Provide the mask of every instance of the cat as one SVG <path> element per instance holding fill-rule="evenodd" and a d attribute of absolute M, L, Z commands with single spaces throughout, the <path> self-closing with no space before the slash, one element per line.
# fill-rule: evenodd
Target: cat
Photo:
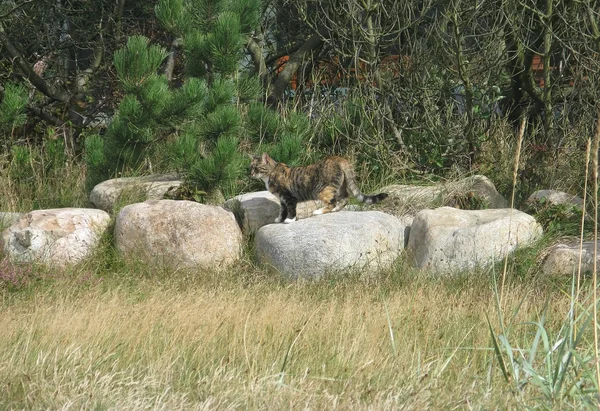
<path fill-rule="evenodd" d="M 314 211 L 313 215 L 339 211 L 346 205 L 346 200 L 350 192 L 359 201 L 369 204 L 375 204 L 387 198 L 388 194 L 365 195 L 361 193 L 355 181 L 353 166 L 347 159 L 336 156 L 328 157 L 317 163 L 301 167 L 289 167 L 284 163 L 276 162 L 266 152 L 260 156 L 251 156 L 250 175 L 265 182 L 267 190 L 279 198 L 280 202 L 280 213 L 275 222 L 291 223 L 297 220 L 296 211 L 296 206 L 298 202 L 310 200 L 321 200 L 324 206 Z"/>

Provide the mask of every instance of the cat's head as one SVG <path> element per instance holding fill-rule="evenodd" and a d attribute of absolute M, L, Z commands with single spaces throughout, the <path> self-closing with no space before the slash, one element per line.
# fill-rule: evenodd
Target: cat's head
<path fill-rule="evenodd" d="M 264 180 L 269 174 L 275 166 L 278 163 L 270 157 L 267 153 L 263 153 L 262 156 L 253 156 L 250 167 L 250 173 L 251 177 Z"/>

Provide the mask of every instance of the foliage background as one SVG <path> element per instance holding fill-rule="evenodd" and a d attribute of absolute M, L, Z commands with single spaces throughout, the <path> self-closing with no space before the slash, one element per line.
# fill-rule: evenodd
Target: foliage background
<path fill-rule="evenodd" d="M 269 149 L 280 162 L 305 163 L 332 153 L 351 156 L 364 171 L 364 183 L 369 186 L 402 180 L 451 178 L 465 173 L 486 173 L 506 196 L 512 188 L 509 168 L 514 154 L 516 129 L 522 116 L 527 118 L 516 203 L 538 187 L 582 191 L 581 157 L 597 116 L 599 30 L 597 4 L 591 0 L 579 2 L 520 2 L 429 0 L 401 5 L 393 1 L 310 2 L 303 0 L 256 1 L 163 0 L 153 4 L 140 1 L 59 2 L 45 0 L 37 2 L 4 2 L 0 8 L 0 42 L 5 59 L 0 67 L 0 130 L 3 146 L 0 170 L 5 176 L 8 163 L 35 163 L 49 140 L 61 140 L 66 161 L 85 167 L 87 191 L 100 180 L 115 176 L 176 170 L 185 176 L 192 190 L 229 196 L 254 187 L 244 176 L 245 155 Z"/>
<path fill-rule="evenodd" d="M 586 179 L 584 153 L 599 117 L 600 7 L 597 1 L 465 0 L 376 1 L 372 0 L 164 0 L 153 2 L 138 0 L 12 0 L 0 2 L 0 212 L 88 205 L 89 189 L 105 178 L 176 171 L 187 180 L 183 195 L 214 202 L 261 186 L 246 175 L 247 155 L 264 151 L 289 164 L 304 164 L 334 153 L 352 158 L 366 191 L 394 182 L 429 182 L 478 173 L 488 175 L 507 198 L 515 191 L 517 206 L 536 188 L 560 189 L 582 195 Z M 580 213 L 539 202 L 534 211 L 547 230 L 539 245 L 512 255 L 505 265 L 444 279 L 413 271 L 401 257 L 386 273 L 354 273 L 313 283 L 286 283 L 278 274 L 253 264 L 250 248 L 239 265 L 225 272 L 168 272 L 118 258 L 108 238 L 93 257 L 66 272 L 0 261 L 0 408 L 15 409 L 182 409 L 477 408 L 597 409 L 598 378 L 594 374 L 594 281 L 542 277 L 538 270 L 544 246 L 581 231 Z M 524 117 L 526 126 L 520 155 L 516 128 Z M 515 184 L 512 173 L 515 160 L 519 169 Z"/>

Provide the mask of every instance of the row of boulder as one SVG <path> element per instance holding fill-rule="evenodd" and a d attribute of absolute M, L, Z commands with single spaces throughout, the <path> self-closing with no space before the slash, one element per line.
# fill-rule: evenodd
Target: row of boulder
<path fill-rule="evenodd" d="M 253 254 L 259 263 L 272 266 L 288 278 L 317 278 L 325 274 L 358 270 L 376 271 L 389 267 L 404 253 L 415 268 L 434 273 L 445 274 L 490 266 L 518 248 L 531 245 L 542 236 L 543 230 L 533 217 L 519 210 L 508 208 L 505 200 L 485 176 L 475 176 L 455 182 L 426 187 L 397 185 L 384 188 L 391 196 L 377 210 L 350 205 L 344 211 L 311 217 L 311 212 L 320 206 L 317 201 L 299 204 L 299 220 L 292 224 L 272 224 L 279 212 L 278 199 L 267 191 L 239 195 L 219 206 L 202 204 L 190 201 L 163 199 L 165 192 L 181 184 L 177 177 L 168 175 L 109 180 L 96 186 L 89 197 L 96 208 L 70 208 L 32 211 L 26 214 L 0 213 L 0 226 L 8 227 L 2 232 L 1 244 L 6 256 L 15 262 L 38 262 L 62 267 L 80 262 L 96 251 L 103 236 L 112 235 L 115 246 L 123 257 L 175 269 L 221 269 L 236 263 L 242 256 L 247 240 L 252 241 Z M 570 274 L 576 269 L 580 254 L 580 249 L 561 244 L 548 252 L 541 269 L 548 273 Z M 587 242 L 581 254 L 585 271 L 593 264 L 593 247 Z M 490 208 L 479 210 L 465 210 L 457 207 L 474 198 Z M 579 199 L 572 197 L 570 202 L 575 205 Z M 119 209 L 113 219 L 110 213 Z M 552 197 L 549 191 L 544 198 Z"/>

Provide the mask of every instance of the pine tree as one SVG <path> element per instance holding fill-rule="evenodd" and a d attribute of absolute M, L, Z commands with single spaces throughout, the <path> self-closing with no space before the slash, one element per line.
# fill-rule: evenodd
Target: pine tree
<path fill-rule="evenodd" d="M 117 112 L 109 126 L 106 134 L 103 138 L 96 135 L 89 136 L 85 143 L 85 151 L 88 170 L 88 186 L 92 186 L 103 179 L 113 176 L 118 172 L 129 172 L 138 168 L 143 161 L 151 156 L 154 150 L 158 147 L 162 137 L 171 133 L 187 123 L 192 122 L 201 113 L 206 97 L 206 86 L 200 79 L 191 79 L 178 90 L 170 90 L 165 75 L 158 74 L 158 69 L 167 54 L 163 48 L 149 43 L 149 39 L 142 36 L 131 36 L 125 47 L 115 52 L 114 62 L 118 78 L 125 94 L 118 107 Z"/>
<path fill-rule="evenodd" d="M 91 136 L 86 139 L 86 159 L 88 166 L 88 182 L 90 186 L 119 172 L 129 172 L 139 166 L 156 152 L 167 161 L 167 167 L 178 171 L 186 181 L 181 191 L 196 199 L 202 194 L 214 199 L 238 193 L 248 162 L 247 157 L 239 148 L 243 141 L 254 150 L 271 150 L 280 161 L 295 162 L 301 150 L 302 138 L 309 128 L 306 117 L 292 114 L 286 120 L 259 102 L 263 91 L 258 78 L 248 76 L 244 61 L 244 45 L 252 33 L 260 27 L 261 6 L 260 0 L 160 0 L 155 8 L 156 16 L 161 23 L 183 47 L 183 59 L 185 64 L 183 85 L 177 89 L 169 87 L 167 77 L 157 71 L 168 54 L 165 49 L 150 43 L 146 37 L 132 36 L 124 48 L 115 52 L 114 61 L 120 83 L 125 94 L 104 137 Z"/>
<path fill-rule="evenodd" d="M 188 187 L 193 193 L 206 192 L 213 201 L 219 199 L 219 193 L 230 195 L 236 193 L 247 164 L 246 157 L 239 151 L 239 145 L 245 134 L 245 105 L 259 100 L 261 91 L 258 79 L 246 77 L 242 62 L 244 55 L 244 45 L 253 31 L 258 29 L 260 23 L 261 5 L 259 0 L 189 0 L 160 0 L 155 8 L 157 18 L 174 36 L 183 39 L 186 81 L 196 78 L 202 79 L 207 86 L 203 113 L 190 128 L 181 132 L 167 148 L 172 162 L 187 177 Z"/>

